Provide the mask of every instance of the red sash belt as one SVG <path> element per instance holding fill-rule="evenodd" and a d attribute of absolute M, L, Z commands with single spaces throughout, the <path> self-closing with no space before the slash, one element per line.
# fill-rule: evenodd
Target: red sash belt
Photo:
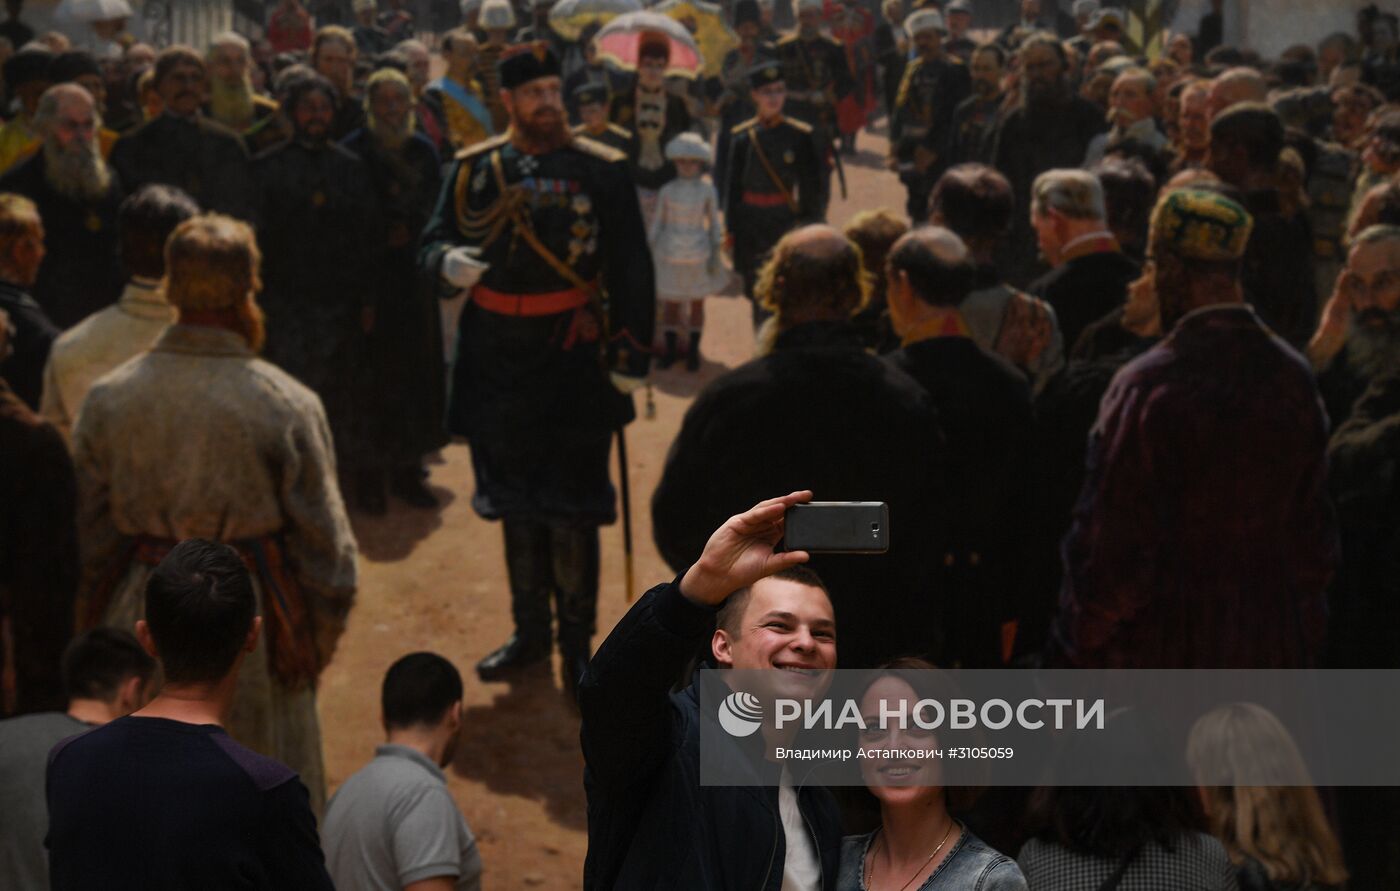
<path fill-rule="evenodd" d="M 486 311 L 508 316 L 531 317 L 559 314 L 588 305 L 590 301 L 589 295 L 580 288 L 549 292 L 526 294 L 512 294 L 496 291 L 478 283 L 471 291 L 471 300 Z"/>
<path fill-rule="evenodd" d="M 760 207 L 786 207 L 788 203 L 787 197 L 780 193 L 760 193 L 747 191 L 742 194 L 742 203 L 749 206 Z"/>

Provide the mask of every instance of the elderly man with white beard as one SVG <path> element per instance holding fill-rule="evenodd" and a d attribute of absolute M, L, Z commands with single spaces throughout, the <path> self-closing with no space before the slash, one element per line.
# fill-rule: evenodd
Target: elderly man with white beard
<path fill-rule="evenodd" d="M 254 92 L 251 79 L 251 47 L 246 38 L 234 32 L 224 32 L 211 40 L 207 56 L 209 83 L 208 100 L 203 109 L 205 116 L 243 135 L 277 112 L 277 103 Z"/>
<path fill-rule="evenodd" d="M 1323 319 L 1307 348 L 1334 431 L 1349 419 L 1355 404 L 1375 378 L 1400 371 L 1400 227 L 1380 225 L 1367 228 L 1352 243 L 1345 267 L 1323 312 Z"/>
<path fill-rule="evenodd" d="M 97 135 L 102 123 L 91 95 L 82 87 L 69 82 L 49 88 L 39 100 L 34 120 L 42 141 L 41 150 L 0 177 L 0 191 L 23 195 L 34 202 L 44 223 L 48 250 L 33 289 L 33 296 L 60 328 L 67 328 L 118 299 L 124 283 L 118 259 L 116 223 L 118 209 L 124 196 L 122 186 L 103 158 Z"/>

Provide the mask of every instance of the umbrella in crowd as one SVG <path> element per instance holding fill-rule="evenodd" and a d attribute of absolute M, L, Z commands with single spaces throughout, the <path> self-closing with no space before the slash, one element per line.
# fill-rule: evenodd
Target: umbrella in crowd
<path fill-rule="evenodd" d="M 133 17 L 133 10 L 127 0 L 62 0 L 54 14 L 56 20 L 60 21 L 90 23 Z"/>
<path fill-rule="evenodd" d="M 707 76 L 719 76 L 725 56 L 728 51 L 738 46 L 740 40 L 727 23 L 722 9 L 719 5 L 701 0 L 664 0 L 650 10 L 681 22 L 694 37 L 703 57 L 703 73 Z"/>
<path fill-rule="evenodd" d="M 664 15 L 649 11 L 640 11 L 625 14 L 614 19 L 602 28 L 595 39 L 599 57 L 627 71 L 633 71 L 637 69 L 640 47 L 645 34 L 658 33 L 665 36 L 670 44 L 670 61 L 666 75 L 694 78 L 702 67 L 703 61 L 697 42 L 687 29 L 677 21 Z"/>
<path fill-rule="evenodd" d="M 549 22 L 554 31 L 568 41 L 578 41 L 587 27 L 594 25 L 604 25 L 621 15 L 642 10 L 640 0 L 560 0 L 550 11 Z"/>

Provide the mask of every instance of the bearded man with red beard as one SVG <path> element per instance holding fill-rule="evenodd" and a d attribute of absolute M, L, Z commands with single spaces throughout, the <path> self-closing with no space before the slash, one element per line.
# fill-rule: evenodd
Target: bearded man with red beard
<path fill-rule="evenodd" d="M 38 101 L 34 121 L 42 142 L 39 151 L 0 177 L 0 191 L 22 195 L 34 202 L 44 223 L 48 250 L 33 288 L 33 296 L 60 329 L 70 328 L 92 313 L 112 304 L 122 292 L 125 280 L 118 260 L 116 219 L 125 193 L 100 152 L 98 133 L 102 123 L 93 98 L 81 85 L 66 83 L 49 88 Z"/>
<path fill-rule="evenodd" d="M 557 600 L 558 635 L 566 687 L 571 689 L 587 663 L 596 610 L 599 564 L 598 526 L 615 521 L 615 498 L 607 469 L 613 432 L 636 416 L 630 394 L 646 376 L 653 333 L 654 271 L 638 204 L 623 153 L 571 133 L 567 128 L 558 59 L 542 45 L 533 45 L 501 61 L 501 99 L 511 118 L 508 132 L 459 154 L 425 235 L 420 260 L 426 273 L 445 282 L 444 296 L 469 289 L 471 298 L 461 315 L 448 428 L 470 440 L 477 487 L 472 506 L 486 519 L 502 519 L 516 633 L 476 667 L 483 680 L 497 680 L 551 655 L 551 595 Z"/>

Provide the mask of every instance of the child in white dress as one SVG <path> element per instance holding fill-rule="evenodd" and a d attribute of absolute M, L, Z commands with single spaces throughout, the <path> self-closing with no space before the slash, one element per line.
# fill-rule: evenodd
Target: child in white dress
<path fill-rule="evenodd" d="M 665 149 L 667 159 L 675 163 L 679 176 L 661 188 L 657 196 L 657 205 L 649 229 L 648 238 L 655 265 L 659 323 L 657 327 L 662 336 L 660 368 L 669 368 L 684 349 L 687 369 L 693 371 L 699 368 L 699 345 L 703 323 L 703 298 L 719 291 L 728 283 L 728 273 L 722 263 L 720 249 L 723 238 L 716 189 L 702 171 L 713 160 L 708 143 L 695 133 L 684 133 L 670 140 Z"/>

